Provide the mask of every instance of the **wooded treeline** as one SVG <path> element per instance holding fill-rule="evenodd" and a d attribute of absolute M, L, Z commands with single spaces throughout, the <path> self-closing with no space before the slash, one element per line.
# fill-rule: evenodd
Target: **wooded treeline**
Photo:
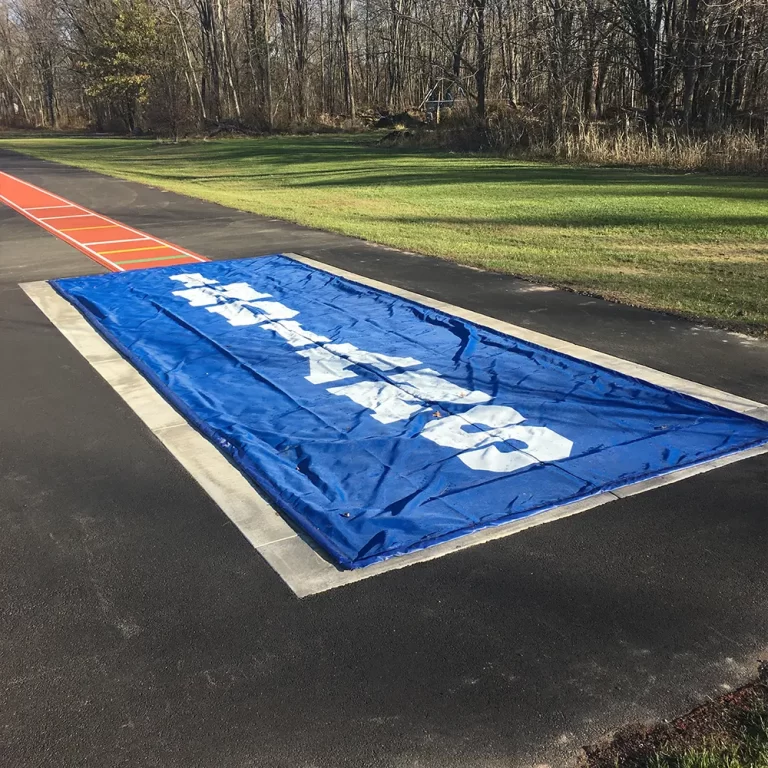
<path fill-rule="evenodd" d="M 762 132 L 768 107 L 768 2 L 764 0 L 0 0 L 0 122 L 13 125 L 92 126 L 102 130 L 150 130 L 174 136 L 228 124 L 267 130 L 320 124 L 353 124 L 369 111 L 399 111 L 450 102 L 481 119 L 497 108 L 534 115 L 552 136 L 598 121 L 626 121 L 659 136 L 665 126 L 702 135 L 730 128 Z"/>

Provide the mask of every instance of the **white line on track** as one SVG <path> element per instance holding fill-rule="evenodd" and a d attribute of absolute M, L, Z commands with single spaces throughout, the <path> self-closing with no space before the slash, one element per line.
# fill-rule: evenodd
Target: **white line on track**
<path fill-rule="evenodd" d="M 65 205 L 38 206 L 25 208 L 22 210 L 29 211 L 39 210 L 56 209 L 61 209 L 73 207 L 78 207 L 72 203 Z"/>
<path fill-rule="evenodd" d="M 768 453 L 767 444 L 642 481 L 497 526 L 467 534 L 461 538 L 351 571 L 340 570 L 307 540 L 295 531 L 232 464 L 159 395 L 157 391 L 90 326 L 83 316 L 45 281 L 21 284 L 27 295 L 116 391 L 201 486 L 298 597 L 309 596 L 443 556 L 591 509 L 603 504 L 670 484 L 747 458 Z M 768 421 L 768 406 L 759 403 L 513 325 L 294 254 L 284 254 L 296 261 L 449 313 L 560 352 Z"/>
<path fill-rule="evenodd" d="M 132 238 L 115 240 L 101 241 L 91 242 L 87 243 L 83 243 L 83 245 L 90 246 L 108 244 L 113 244 L 129 242 L 150 241 L 154 239 L 149 236 L 138 238 Z"/>
<path fill-rule="evenodd" d="M 55 220 L 76 218 L 91 217 L 96 217 L 99 215 L 92 213 L 86 213 L 84 214 L 74 214 L 61 216 L 45 217 L 41 217 L 41 221 L 51 221 Z"/>

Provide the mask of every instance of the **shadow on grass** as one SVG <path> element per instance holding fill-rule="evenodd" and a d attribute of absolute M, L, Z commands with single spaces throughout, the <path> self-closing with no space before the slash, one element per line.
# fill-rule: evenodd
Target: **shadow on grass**
<path fill-rule="evenodd" d="M 377 146 L 370 138 L 336 136 L 332 137 L 279 137 L 171 145 L 148 141 L 78 140 L 49 142 L 56 150 L 56 159 L 102 163 L 105 170 L 138 174 L 141 180 L 161 186 L 165 183 L 188 184 L 248 196 L 249 186 L 283 190 L 327 190 L 329 201 L 338 193 L 363 194 L 363 189 L 403 189 L 402 206 L 430 204 L 427 196 L 438 187 L 458 190 L 451 197 L 467 200 L 465 216 L 442 215 L 438 204 L 432 203 L 435 214 L 386 215 L 386 195 L 377 201 L 381 210 L 355 214 L 372 225 L 427 227 L 535 228 L 597 230 L 616 228 L 644 230 L 651 239 L 663 239 L 675 232 L 695 241 L 699 232 L 709 241 L 722 230 L 724 236 L 754 239 L 757 247 L 768 235 L 768 181 L 762 179 L 703 175 L 616 168 L 587 168 L 452 155 L 439 152 Z M 78 172 L 59 165 L 63 174 Z M 722 200 L 720 207 L 705 203 Z M 674 249 L 674 233 L 668 247 Z"/>
<path fill-rule="evenodd" d="M 150 142 L 128 144 L 107 139 L 87 142 L 76 141 L 56 147 L 58 159 L 65 161 L 87 151 L 91 160 L 97 162 L 100 155 L 111 167 L 135 166 L 160 180 L 206 182 L 242 182 L 275 179 L 292 186 L 337 188 L 392 187 L 415 187 L 517 184 L 544 188 L 549 196 L 583 196 L 591 187 L 596 195 L 610 194 L 611 189 L 620 187 L 622 196 L 707 198 L 768 203 L 768 183 L 763 179 L 744 177 L 721 177 L 709 175 L 612 167 L 579 167 L 506 160 L 490 157 L 460 156 L 432 150 L 381 147 L 369 138 L 337 137 L 276 137 L 175 145 Z M 180 173 L 179 166 L 189 165 L 190 173 Z M 210 172 L 221 166 L 222 174 Z"/>
<path fill-rule="evenodd" d="M 517 274 L 524 264 L 527 273 L 614 297 L 640 297 L 641 303 L 719 318 L 740 329 L 750 323 L 762 323 L 766 315 L 765 286 L 768 275 L 768 180 L 615 168 L 584 168 L 381 147 L 357 137 L 280 137 L 167 146 L 154 142 L 91 141 L 40 142 L 35 145 L 60 162 L 76 161 L 162 187 L 165 183 L 178 190 L 240 207 L 252 195 L 268 195 L 270 187 L 308 207 L 301 217 L 305 224 L 330 222 L 330 228 L 428 252 L 462 252 L 458 259 Z M 675 252 L 689 244 L 710 244 L 703 256 Z M 632 248 L 637 238 L 653 245 L 654 253 Z M 441 207 L 438 187 L 447 187 L 449 201 Z M 736 242 L 748 245 L 749 253 L 729 247 Z M 62 174 L 77 174 L 78 170 L 59 165 Z M 632 235 L 611 233 L 610 228 L 632 230 Z M 440 228 L 453 231 L 443 238 L 436 237 Z M 302 191 L 318 190 L 301 198 Z"/>
<path fill-rule="evenodd" d="M 732 216 L 725 215 L 709 216 L 680 216 L 676 210 L 650 213 L 644 209 L 636 214 L 598 210 L 590 213 L 569 212 L 561 214 L 551 211 L 544 216 L 523 212 L 514 212 L 507 216 L 488 217 L 404 216 L 395 217 L 377 216 L 371 218 L 371 222 L 428 227 L 442 226 L 453 227 L 466 227 L 479 226 L 485 228 L 524 227 L 528 228 L 539 227 L 576 229 L 638 228 L 652 231 L 659 226 L 667 230 L 699 232 L 715 229 L 761 228 L 768 231 L 768 223 L 764 214 Z M 768 244 L 763 246 L 768 261 Z M 675 243 L 671 242 L 668 247 L 674 248 Z"/>

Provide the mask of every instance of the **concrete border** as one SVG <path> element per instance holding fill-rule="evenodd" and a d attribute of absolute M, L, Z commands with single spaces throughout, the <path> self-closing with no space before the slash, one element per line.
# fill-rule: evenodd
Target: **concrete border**
<path fill-rule="evenodd" d="M 591 509 L 603 504 L 660 487 L 753 456 L 768 453 L 768 445 L 760 446 L 642 481 L 500 525 L 475 531 L 459 538 L 352 571 L 341 570 L 331 562 L 305 537 L 291 526 L 258 492 L 247 479 L 205 438 L 159 395 L 149 382 L 94 330 L 84 317 L 45 281 L 20 284 L 25 293 L 133 410 L 230 519 L 298 597 L 309 596 L 443 556 Z M 563 353 L 756 417 L 768 420 L 768 406 L 551 337 L 377 281 L 294 254 L 284 254 L 296 261 L 377 289 L 382 290 Z"/>

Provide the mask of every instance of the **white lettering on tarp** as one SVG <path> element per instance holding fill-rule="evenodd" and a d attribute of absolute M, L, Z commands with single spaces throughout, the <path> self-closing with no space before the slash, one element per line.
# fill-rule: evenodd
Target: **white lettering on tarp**
<path fill-rule="evenodd" d="M 326 389 L 332 395 L 345 397 L 373 412 L 371 417 L 385 425 L 401 421 L 440 402 L 475 406 L 466 412 L 430 420 L 420 434 L 435 444 L 460 451 L 457 456 L 468 468 L 507 474 L 537 463 L 560 460 L 569 457 L 574 443 L 546 427 L 522 425 L 525 417 L 509 406 L 481 405 L 492 399 L 487 393 L 463 388 L 441 377 L 439 373 L 429 368 L 393 373 L 387 380 L 365 381 Z M 277 301 L 263 301 L 272 295 L 258 292 L 245 282 L 222 285 L 197 273 L 186 273 L 170 277 L 186 286 L 184 290 L 172 291 L 173 295 L 186 299 L 194 307 L 202 307 L 223 317 L 233 326 L 258 325 L 279 335 L 303 357 L 309 361 L 310 370 L 306 380 L 314 384 L 324 384 L 356 377 L 353 366 L 369 366 L 384 372 L 421 365 L 420 361 L 410 357 L 399 357 L 365 351 L 349 343 L 330 343 L 330 339 L 306 330 L 293 318 L 299 313 Z M 504 443 L 509 450 L 500 450 L 499 445 Z M 523 449 L 509 443 L 523 444 Z"/>
<path fill-rule="evenodd" d="M 206 278 L 199 273 L 186 273 L 170 276 L 170 279 L 181 283 L 188 288 L 192 288 L 218 284 L 217 280 Z"/>
<path fill-rule="evenodd" d="M 524 418 L 519 412 L 508 406 L 478 405 L 463 413 L 431 421 L 421 431 L 422 436 L 441 446 L 463 450 L 457 457 L 470 468 L 498 472 L 512 472 L 536 463 L 559 460 L 570 456 L 573 444 L 566 438 L 545 427 L 520 425 Z M 511 441 L 523 444 L 526 448 L 502 452 L 496 444 Z"/>
<path fill-rule="evenodd" d="M 492 398 L 484 392 L 467 390 L 443 379 L 433 370 L 426 368 L 415 371 L 409 371 L 391 376 L 391 381 L 362 382 L 328 389 L 331 394 L 346 396 L 362 406 L 373 411 L 372 417 L 382 423 L 388 424 L 403 420 L 419 411 L 428 410 L 430 403 L 445 402 L 467 404 L 486 402 Z"/>
<path fill-rule="evenodd" d="M 244 282 L 221 285 L 217 281 L 206 279 L 198 273 L 171 276 L 186 286 L 184 290 L 172 291 L 173 295 L 184 298 L 194 307 L 205 307 L 208 311 L 221 315 L 233 326 L 245 326 L 257 324 L 270 320 L 282 320 L 291 318 L 299 313 L 278 302 L 262 300 L 272 297 L 267 293 L 260 293 Z M 249 308 L 261 310 L 257 315 L 251 312 Z"/>
<path fill-rule="evenodd" d="M 225 300 L 236 300 L 248 302 L 256 301 L 260 299 L 270 298 L 271 294 L 257 292 L 250 286 L 247 283 L 241 282 L 222 286 L 221 291 L 221 297 Z"/>
<path fill-rule="evenodd" d="M 402 357 L 392 356 L 380 353 L 367 352 L 359 349 L 353 345 L 348 343 L 343 343 L 339 344 L 327 344 L 326 348 L 337 354 L 348 358 L 354 363 L 362 365 L 369 365 L 382 371 L 388 371 L 400 367 L 407 367 L 421 364 L 420 361 L 410 357 Z"/>
<path fill-rule="evenodd" d="M 322 384 L 355 377 L 355 372 L 348 369 L 354 365 L 353 361 L 336 354 L 325 346 L 316 346 L 310 348 L 297 350 L 297 354 L 308 359 L 310 370 L 309 375 L 305 376 L 306 380 L 313 384 Z"/>
<path fill-rule="evenodd" d="M 234 326 L 254 325 L 269 321 L 288 319 L 296 316 L 298 312 L 287 307 L 280 302 L 268 301 L 259 301 L 247 302 L 236 301 L 227 303 L 222 303 L 206 307 L 207 311 L 222 315 Z M 255 314 L 248 308 L 255 308 L 261 310 L 260 314 Z"/>
<path fill-rule="evenodd" d="M 343 395 L 362 406 L 373 411 L 372 418 L 384 424 L 394 423 L 408 418 L 416 412 L 426 408 L 425 402 L 404 391 L 399 387 L 387 381 L 378 380 L 376 381 L 364 381 L 340 387 L 329 388 L 328 392 L 335 395 Z"/>
<path fill-rule="evenodd" d="M 311 344 L 330 342 L 330 338 L 313 333 L 302 328 L 300 324 L 295 321 L 287 320 L 287 321 L 264 324 L 262 327 L 276 333 L 286 340 L 289 345 L 295 347 L 302 347 Z"/>
<path fill-rule="evenodd" d="M 221 301 L 253 301 L 259 299 L 269 298 L 271 294 L 259 293 L 245 283 L 236 283 L 225 286 L 215 287 L 209 286 L 195 287 L 173 292 L 174 295 L 186 298 L 192 306 L 206 306 Z"/>
<path fill-rule="evenodd" d="M 287 320 L 294 317 L 299 314 L 298 311 L 291 309 L 280 302 L 274 301 L 249 301 L 243 305 L 260 310 L 260 314 L 256 316 L 258 322 L 270 321 Z"/>
<path fill-rule="evenodd" d="M 219 302 L 219 293 L 213 289 L 206 287 L 200 287 L 181 290 L 173 292 L 173 295 L 179 296 L 185 298 L 194 307 L 201 307 L 215 304 Z"/>
<path fill-rule="evenodd" d="M 321 384 L 342 380 L 357 375 L 348 369 L 355 365 L 368 365 L 382 371 L 387 371 L 400 367 L 407 367 L 421 364 L 418 360 L 408 357 L 395 357 L 377 353 L 371 353 L 360 349 L 349 343 L 328 344 L 298 351 L 297 354 L 307 358 L 310 362 L 310 374 L 305 377 L 310 383 Z"/>
<path fill-rule="evenodd" d="M 256 315 L 236 301 L 231 303 L 218 303 L 213 306 L 206 307 L 207 311 L 220 315 L 226 319 L 232 326 L 246 326 L 259 324 L 259 320 Z"/>
<path fill-rule="evenodd" d="M 414 371 L 409 371 L 391 376 L 392 381 L 397 382 L 403 390 L 418 398 L 434 402 L 446 402 L 458 404 L 473 404 L 486 402 L 490 400 L 491 396 L 484 392 L 467 390 L 444 379 L 435 371 L 427 368 Z"/>
<path fill-rule="evenodd" d="M 331 394 L 347 396 L 355 402 L 374 411 L 372 417 L 382 423 L 393 423 L 408 418 L 416 412 L 429 409 L 431 403 L 445 402 L 467 404 L 486 402 L 492 398 L 484 392 L 467 390 L 443 379 L 433 370 L 428 368 L 391 375 L 391 381 L 363 382 L 328 389 Z"/>
<path fill-rule="evenodd" d="M 270 297 L 271 295 L 257 292 L 245 282 L 234 283 L 227 285 L 220 285 L 217 281 L 208 279 L 197 273 L 171 276 L 171 279 L 181 282 L 185 286 L 185 290 L 174 291 L 173 294 L 187 299 L 192 306 L 210 306 L 222 301 L 251 301 Z"/>

